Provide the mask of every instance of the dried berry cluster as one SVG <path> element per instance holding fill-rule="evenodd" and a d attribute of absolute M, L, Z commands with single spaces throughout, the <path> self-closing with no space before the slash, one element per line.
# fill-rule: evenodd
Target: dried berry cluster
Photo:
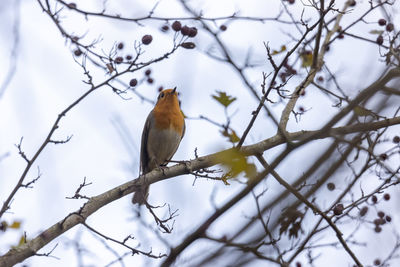
<path fill-rule="evenodd" d="M 386 26 L 385 29 L 388 32 L 390 32 L 394 30 L 394 24 L 392 23 L 387 23 L 386 19 L 381 18 L 381 19 L 378 20 L 378 25 L 384 27 L 382 26 Z M 383 35 L 381 34 L 377 37 L 376 42 L 378 45 L 382 45 L 384 41 Z"/>

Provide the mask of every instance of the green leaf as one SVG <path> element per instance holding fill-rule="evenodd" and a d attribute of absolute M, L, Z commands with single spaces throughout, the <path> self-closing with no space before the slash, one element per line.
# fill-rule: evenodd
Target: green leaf
<path fill-rule="evenodd" d="M 382 30 L 371 30 L 369 33 L 371 34 L 380 35 L 384 33 L 384 31 Z"/>
<path fill-rule="evenodd" d="M 362 117 L 370 116 L 374 117 L 375 115 L 372 111 L 367 109 L 360 106 L 357 106 L 353 108 L 353 110 L 357 116 Z"/>
<path fill-rule="evenodd" d="M 233 97 L 228 95 L 224 92 L 220 91 L 217 91 L 217 95 L 213 95 L 211 96 L 226 108 L 227 107 L 233 102 L 236 100 L 236 97 Z"/>

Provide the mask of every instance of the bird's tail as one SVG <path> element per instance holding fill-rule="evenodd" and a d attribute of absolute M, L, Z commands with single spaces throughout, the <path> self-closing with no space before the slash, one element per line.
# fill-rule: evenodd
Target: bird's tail
<path fill-rule="evenodd" d="M 138 191 L 135 192 L 132 199 L 132 203 L 135 204 L 144 205 L 147 200 L 149 193 L 149 186 L 144 186 L 146 187 L 143 187 Z"/>

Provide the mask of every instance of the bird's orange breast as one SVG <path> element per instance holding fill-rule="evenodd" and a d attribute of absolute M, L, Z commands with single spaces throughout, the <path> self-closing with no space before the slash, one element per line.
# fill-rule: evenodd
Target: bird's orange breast
<path fill-rule="evenodd" d="M 182 135 L 183 133 L 184 121 L 184 117 L 182 112 L 180 109 L 178 99 L 174 96 L 170 98 L 158 103 L 153 110 L 153 113 L 155 121 L 155 126 L 160 129 L 168 129 L 172 128 L 178 133 Z"/>

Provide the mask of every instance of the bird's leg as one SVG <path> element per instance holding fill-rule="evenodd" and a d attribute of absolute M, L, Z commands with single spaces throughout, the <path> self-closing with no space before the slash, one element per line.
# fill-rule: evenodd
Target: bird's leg
<path fill-rule="evenodd" d="M 165 170 L 168 169 L 167 164 L 166 162 L 166 164 L 162 164 L 158 166 L 158 170 L 160 170 L 163 174 L 165 177 Z"/>

